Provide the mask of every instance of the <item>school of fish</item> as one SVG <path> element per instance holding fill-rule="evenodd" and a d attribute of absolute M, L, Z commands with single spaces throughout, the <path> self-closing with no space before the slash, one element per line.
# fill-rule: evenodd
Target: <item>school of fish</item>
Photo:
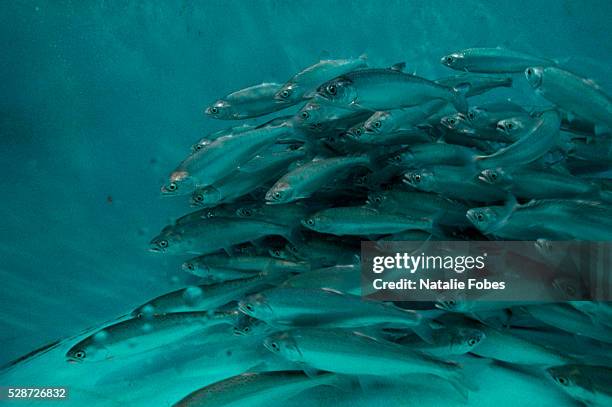
<path fill-rule="evenodd" d="M 497 48 L 472 48 L 441 56 L 440 63 L 449 68 L 447 77 L 428 79 L 409 73 L 405 63 L 373 68 L 366 57 L 319 61 L 282 82 L 267 82 L 229 93 L 205 107 L 205 116 L 229 123 L 226 129 L 205 135 L 190 148 L 161 189 L 162 195 L 190 201 L 198 209 L 175 220 L 150 241 L 150 250 L 161 256 L 188 255 L 181 267 L 193 284 L 151 299 L 116 322 L 107 324 L 73 343 L 65 358 L 72 363 L 121 364 L 138 353 L 153 358 L 152 370 L 174 369 L 181 372 L 216 372 L 214 381 L 206 380 L 175 401 L 175 406 L 487 406 L 612 406 L 612 307 L 609 302 L 579 301 L 542 304 L 451 301 L 398 303 L 365 301 L 361 298 L 360 241 L 532 240 L 546 259 L 559 240 L 612 241 L 612 100 L 596 83 L 564 69 L 554 60 Z M 525 106 L 495 95 L 498 89 L 516 88 L 518 83 L 541 97 L 541 106 Z M 582 287 L 557 281 L 559 286 L 574 293 Z M 471 98 L 483 95 L 491 101 L 474 105 Z"/>

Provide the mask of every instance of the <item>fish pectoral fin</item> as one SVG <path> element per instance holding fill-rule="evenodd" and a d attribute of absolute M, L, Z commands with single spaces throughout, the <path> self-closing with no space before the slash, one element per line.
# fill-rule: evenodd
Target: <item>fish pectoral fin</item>
<path fill-rule="evenodd" d="M 389 69 L 394 71 L 403 72 L 406 67 L 406 63 L 404 62 L 398 62 L 400 63 L 393 64 Z"/>
<path fill-rule="evenodd" d="M 301 364 L 301 367 L 304 372 L 309 378 L 313 378 L 320 375 L 322 371 L 320 370 L 305 364 Z"/>
<path fill-rule="evenodd" d="M 433 344 L 434 343 L 433 336 L 433 328 L 431 327 L 426 323 L 422 323 L 411 328 L 414 332 L 420 339 L 429 344 Z"/>

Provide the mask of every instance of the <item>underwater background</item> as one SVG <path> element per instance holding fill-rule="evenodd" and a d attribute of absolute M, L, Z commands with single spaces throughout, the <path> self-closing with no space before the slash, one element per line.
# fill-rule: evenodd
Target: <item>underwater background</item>
<path fill-rule="evenodd" d="M 612 89 L 610 25 L 612 4 L 608 1 L 316 1 L 91 1 L 4 1 L 0 6 L 0 37 L 3 45 L 0 57 L 0 111 L 2 218 L 0 249 L 0 365 L 48 343 L 123 314 L 157 295 L 184 286 L 187 278 L 179 266 L 186 257 L 161 256 L 148 252 L 148 242 L 165 224 L 190 210 L 187 200 L 163 199 L 158 192 L 168 173 L 202 135 L 226 127 L 226 123 L 204 117 L 203 108 L 222 95 L 262 81 L 282 81 L 324 56 L 334 58 L 356 57 L 365 53 L 373 66 L 387 66 L 405 60 L 408 71 L 427 77 L 440 77 L 450 72 L 438 62 L 441 56 L 466 47 L 503 47 L 565 61 L 574 72 L 597 81 L 606 90 Z M 501 382 L 499 391 L 511 393 Z"/>

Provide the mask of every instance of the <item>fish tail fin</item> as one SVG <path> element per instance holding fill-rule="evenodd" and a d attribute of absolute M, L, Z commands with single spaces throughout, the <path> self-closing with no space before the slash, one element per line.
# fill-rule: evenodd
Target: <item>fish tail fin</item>
<path fill-rule="evenodd" d="M 467 113 L 468 109 L 468 105 L 467 101 L 466 96 L 471 87 L 470 83 L 461 83 L 452 89 L 454 98 L 451 102 L 457 111 L 461 113 Z"/>
<path fill-rule="evenodd" d="M 604 190 L 603 190 L 599 192 L 599 199 L 608 203 L 612 203 L 612 191 Z"/>
<path fill-rule="evenodd" d="M 466 375 L 461 371 L 454 371 L 447 378 L 449 382 L 457 391 L 466 402 L 469 398 L 470 391 L 478 391 L 478 386 L 466 377 Z M 455 366 L 460 366 L 452 361 L 448 363 L 454 363 Z"/>
<path fill-rule="evenodd" d="M 295 246 L 298 246 L 304 242 L 304 238 L 302 234 L 300 233 L 299 228 L 290 228 L 282 235 L 289 243 Z"/>

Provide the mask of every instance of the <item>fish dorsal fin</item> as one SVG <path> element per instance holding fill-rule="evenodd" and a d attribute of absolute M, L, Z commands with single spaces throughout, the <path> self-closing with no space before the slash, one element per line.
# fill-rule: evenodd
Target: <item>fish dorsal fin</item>
<path fill-rule="evenodd" d="M 389 69 L 394 71 L 403 72 L 406 66 L 406 63 L 404 62 L 398 62 L 400 63 L 393 64 Z"/>

